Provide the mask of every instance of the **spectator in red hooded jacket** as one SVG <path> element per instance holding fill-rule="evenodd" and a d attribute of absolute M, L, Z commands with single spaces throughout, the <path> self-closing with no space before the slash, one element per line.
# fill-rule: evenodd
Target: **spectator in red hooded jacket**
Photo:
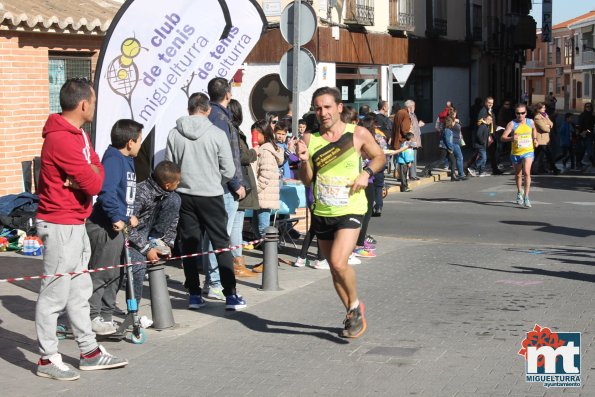
<path fill-rule="evenodd" d="M 66 81 L 60 90 L 60 103 L 63 113 L 50 115 L 43 129 L 44 141 L 41 154 L 41 167 L 39 185 L 38 232 L 44 244 L 43 274 L 49 275 L 58 273 L 65 274 L 72 272 L 79 273 L 87 268 L 90 255 L 90 245 L 84 222 L 90 216 L 92 196 L 100 192 L 104 176 L 104 171 L 98 156 L 90 145 L 89 137 L 80 126 L 93 120 L 96 98 L 91 83 L 85 79 L 74 78 Z M 56 333 L 58 315 L 66 310 L 81 354 L 79 369 L 90 370 L 122 367 L 128 364 L 126 360 L 108 354 L 102 346 L 98 346 L 91 325 L 89 299 L 92 293 L 92 282 L 88 272 L 72 276 L 43 278 L 36 307 L 36 328 L 41 355 L 36 372 L 38 376 L 61 380 L 74 380 L 80 377 L 78 371 L 68 364 L 64 363 L 58 351 L 58 339 Z"/>

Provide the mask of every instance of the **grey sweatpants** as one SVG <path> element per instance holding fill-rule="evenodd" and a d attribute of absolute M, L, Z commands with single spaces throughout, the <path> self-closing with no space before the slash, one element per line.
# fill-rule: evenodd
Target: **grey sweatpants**
<path fill-rule="evenodd" d="M 122 257 L 124 245 L 124 237 L 122 233 L 113 230 L 111 223 L 99 224 L 88 221 L 86 227 L 90 242 L 92 252 L 89 261 L 89 269 L 94 269 L 102 267 L 118 265 L 124 263 Z M 116 268 L 102 271 L 91 274 L 93 288 L 91 296 L 89 300 L 90 308 L 90 318 L 93 319 L 99 316 L 103 318 L 106 322 L 112 321 L 113 312 L 116 305 L 116 299 L 121 279 L 121 268 Z"/>
<path fill-rule="evenodd" d="M 36 328 L 39 348 L 43 359 L 58 353 L 58 340 L 56 332 L 58 316 L 65 310 L 69 318 L 74 336 L 82 353 L 87 353 L 97 348 L 97 343 L 91 325 L 89 314 L 90 310 L 88 301 L 92 291 L 92 283 L 89 273 L 77 275 L 43 279 L 36 307 Z M 85 225 L 63 225 L 46 222 L 38 222 L 37 227 L 38 233 L 44 244 L 43 273 L 48 274 L 79 272 L 87 268 L 90 255 L 90 243 L 86 232 Z"/>

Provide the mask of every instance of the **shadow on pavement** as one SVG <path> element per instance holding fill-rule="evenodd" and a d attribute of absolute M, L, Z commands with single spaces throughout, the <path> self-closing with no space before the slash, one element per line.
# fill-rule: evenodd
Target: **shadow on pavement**
<path fill-rule="evenodd" d="M 239 311 L 225 317 L 231 320 L 237 321 L 246 327 L 256 332 L 282 334 L 303 335 L 307 335 L 315 337 L 339 344 L 348 344 L 348 341 L 337 336 L 340 330 L 339 328 L 327 327 L 289 322 L 277 321 L 261 318 L 251 313 Z M 300 329 L 305 329 L 305 331 L 299 330 Z"/>
<path fill-rule="evenodd" d="M 591 175 L 585 175 L 580 177 L 567 174 L 562 175 L 556 176 L 547 175 L 544 177 L 537 176 L 532 179 L 532 186 L 549 189 L 566 190 L 589 192 L 594 192 L 595 178 Z"/>
<path fill-rule="evenodd" d="M 10 312 L 20 317 L 25 320 L 31 321 L 35 321 L 35 312 L 36 302 L 17 295 L 0 295 L 0 301 L 2 302 L 2 306 Z"/>
<path fill-rule="evenodd" d="M 483 201 L 463 199 L 456 198 L 450 197 L 444 197 L 442 198 L 412 198 L 412 200 L 415 200 L 429 202 L 440 202 L 471 203 L 480 205 L 497 206 L 509 208 L 523 209 L 525 208 L 520 207 L 514 203 L 510 202 L 510 203 L 501 202 Z"/>
<path fill-rule="evenodd" d="M 591 249 L 582 247 L 566 247 L 562 248 L 558 247 L 542 247 L 534 249 L 514 248 L 507 248 L 506 251 L 525 253 L 535 255 L 542 255 L 546 256 L 548 260 L 552 260 L 567 264 L 572 264 L 592 266 L 595 265 L 595 249 Z M 579 260 L 581 259 L 587 259 L 585 260 Z"/>
<path fill-rule="evenodd" d="M 529 275 L 537 275 L 562 278 L 579 281 L 595 283 L 595 274 L 591 274 L 571 271 L 551 271 L 538 268 L 525 267 L 521 266 L 512 266 L 519 271 L 490 268 L 470 265 L 456 264 L 451 263 L 450 266 L 455 266 L 474 269 L 478 269 L 505 273 Z"/>
<path fill-rule="evenodd" d="M 27 359 L 21 350 L 24 349 L 37 355 L 39 354 L 37 347 L 37 341 L 29 338 L 23 334 L 11 331 L 1 326 L 0 327 L 0 357 L 7 362 L 24 369 L 35 373 L 36 369 L 36 364 Z M 0 320 L 0 324 L 2 324 L 2 320 Z"/>
<path fill-rule="evenodd" d="M 555 226 L 548 223 L 542 222 L 521 221 L 511 220 L 502 220 L 501 223 L 509 225 L 535 227 L 534 230 L 543 232 L 547 233 L 560 234 L 565 236 L 582 237 L 587 237 L 595 235 L 595 231 L 583 229 L 574 228 L 563 226 Z"/>

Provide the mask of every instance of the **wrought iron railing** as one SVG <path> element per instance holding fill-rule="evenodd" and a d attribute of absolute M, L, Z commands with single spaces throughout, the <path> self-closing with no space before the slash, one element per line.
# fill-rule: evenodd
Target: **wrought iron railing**
<path fill-rule="evenodd" d="M 374 0 L 346 0 L 346 14 L 344 22 L 348 24 L 355 24 L 365 26 L 370 26 L 374 25 Z"/>
<path fill-rule="evenodd" d="M 406 31 L 413 31 L 415 27 L 415 21 L 413 5 L 413 0 L 389 0 L 389 27 L 393 29 L 401 30 Z"/>

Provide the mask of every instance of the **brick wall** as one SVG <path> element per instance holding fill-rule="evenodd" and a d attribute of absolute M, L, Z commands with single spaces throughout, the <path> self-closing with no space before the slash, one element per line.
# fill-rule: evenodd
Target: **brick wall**
<path fill-rule="evenodd" d="M 0 36 L 0 195 L 22 192 L 22 182 L 21 161 L 31 160 L 40 154 L 42 142 L 41 132 L 49 111 L 48 63 L 50 51 L 56 51 L 64 55 L 73 54 L 82 54 L 92 57 L 92 67 L 94 72 L 98 52 L 103 37 L 78 35 L 67 35 L 1 31 Z"/>

